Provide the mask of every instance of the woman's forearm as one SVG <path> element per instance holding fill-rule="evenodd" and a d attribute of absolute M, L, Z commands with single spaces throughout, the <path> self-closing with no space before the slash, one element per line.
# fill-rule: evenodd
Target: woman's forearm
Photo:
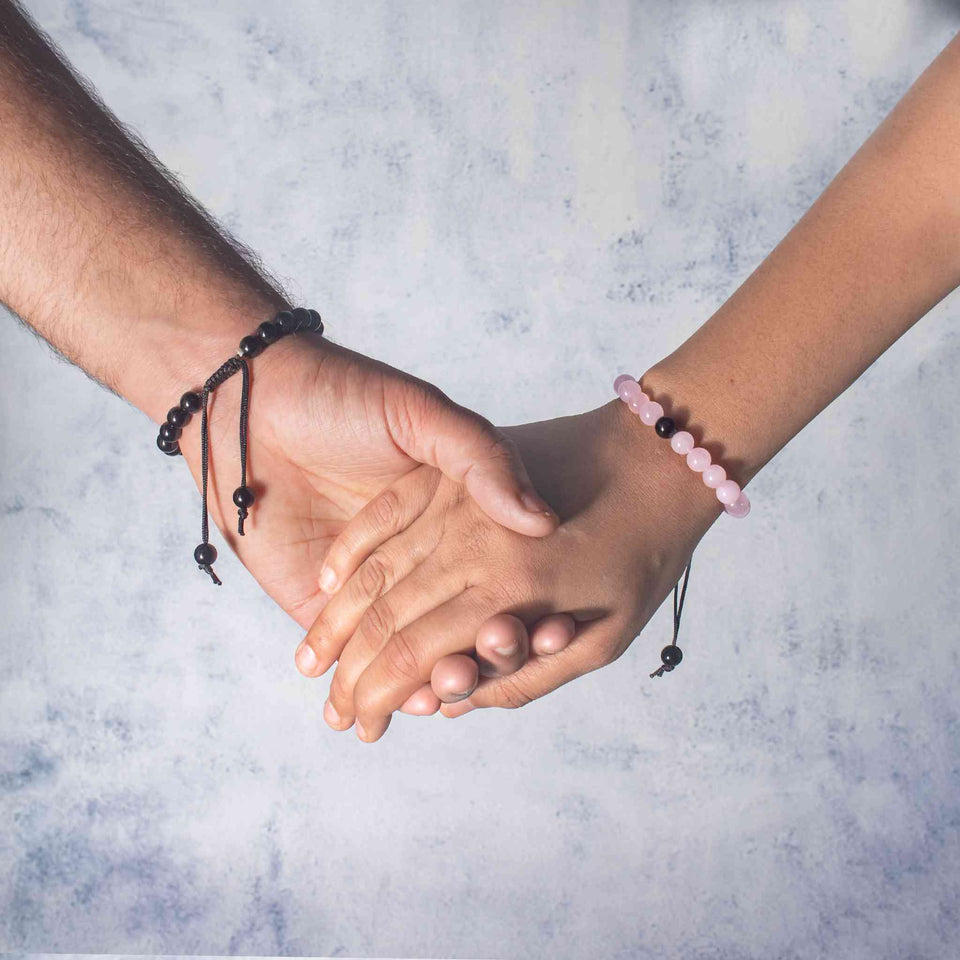
<path fill-rule="evenodd" d="M 960 282 L 960 38 L 955 38 L 916 82 L 897 107 L 831 183 L 814 205 L 732 297 L 678 349 L 654 366 L 641 378 L 645 391 L 677 412 L 701 434 L 703 443 L 740 483 L 748 481 L 800 430 L 843 391 L 902 334 Z"/>
<path fill-rule="evenodd" d="M 0 0 L 0 300 L 71 360 L 159 421 L 185 387 L 195 386 L 236 349 L 236 343 L 283 301 L 282 292 L 244 249 L 220 230 L 151 156 L 78 81 L 16 4 Z"/>

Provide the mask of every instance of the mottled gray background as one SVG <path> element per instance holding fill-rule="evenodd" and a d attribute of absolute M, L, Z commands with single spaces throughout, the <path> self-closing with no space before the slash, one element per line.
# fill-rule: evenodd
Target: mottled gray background
<path fill-rule="evenodd" d="M 458 721 L 399 717 L 375 748 L 327 730 L 320 717 L 327 682 L 301 680 L 291 661 L 300 633 L 231 558 L 224 561 L 225 595 L 182 566 L 195 538 L 198 496 L 181 463 L 156 458 L 152 425 L 4 319 L 0 403 L 3 564 L 0 568 L 0 949 L 37 952 L 226 953 L 575 958 L 942 958 L 954 955 L 960 930 L 960 764 L 958 618 L 960 300 L 952 297 L 915 328 L 777 458 L 750 486 L 755 509 L 746 523 L 719 522 L 700 546 L 684 624 L 688 662 L 663 683 L 645 679 L 669 630 L 667 605 L 622 660 L 519 712 L 480 711 Z M 960 6 L 943 0 L 483 3 L 30 0 L 29 7 L 111 105 L 207 205 L 325 314 L 338 340 L 430 379 L 500 423 L 575 412 L 604 402 L 619 369 L 642 370 L 694 330 L 777 242 L 960 24 Z"/>

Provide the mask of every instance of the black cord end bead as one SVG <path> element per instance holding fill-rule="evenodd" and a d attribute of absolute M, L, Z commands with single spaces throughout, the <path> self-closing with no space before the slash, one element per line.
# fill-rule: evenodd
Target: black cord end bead
<path fill-rule="evenodd" d="M 181 428 L 167 421 L 162 424 L 159 430 L 159 438 L 169 442 L 173 442 L 178 440 L 181 434 Z"/>
<path fill-rule="evenodd" d="M 683 654 L 680 648 L 674 644 L 670 644 L 661 650 L 661 659 L 665 667 L 672 669 L 678 665 L 683 660 Z"/>
<path fill-rule="evenodd" d="M 217 550 L 211 543 L 201 543 L 195 549 L 194 554 L 194 558 L 198 565 L 199 569 L 208 574 L 216 585 L 223 585 L 213 570 L 212 565 L 217 560 Z"/>
<path fill-rule="evenodd" d="M 322 335 L 324 331 L 324 325 L 320 314 L 315 309 L 308 309 L 311 319 L 311 323 L 310 330 Z"/>
<path fill-rule="evenodd" d="M 253 490 L 247 486 L 240 486 L 234 491 L 232 499 L 235 505 L 239 508 L 249 508 L 255 501 L 255 495 Z"/>
<path fill-rule="evenodd" d="M 674 644 L 670 644 L 661 650 L 661 656 L 662 664 L 657 670 L 650 674 L 651 678 L 662 676 L 665 672 L 670 672 L 682 661 L 683 655 L 681 649 Z"/>
<path fill-rule="evenodd" d="M 244 531 L 243 526 L 248 514 L 248 508 L 252 506 L 255 501 L 255 495 L 252 489 L 246 486 L 241 486 L 236 489 L 233 494 L 233 502 L 238 508 L 238 534 L 244 537 Z"/>
<path fill-rule="evenodd" d="M 262 352 L 266 345 L 264 341 L 258 336 L 251 335 L 243 338 L 240 342 L 238 352 L 239 356 L 245 359 L 253 358 Z"/>
<path fill-rule="evenodd" d="M 202 406 L 202 400 L 201 395 L 193 391 L 184 393 L 180 399 L 179 405 L 182 410 L 190 414 L 198 412 Z"/>
<path fill-rule="evenodd" d="M 195 548 L 194 555 L 195 561 L 201 566 L 211 566 L 216 560 L 218 555 L 215 547 L 209 543 L 201 543 Z"/>
<path fill-rule="evenodd" d="M 662 438 L 671 438 L 676 432 L 676 428 L 675 421 L 669 417 L 663 416 L 658 419 L 655 424 L 655 432 Z"/>

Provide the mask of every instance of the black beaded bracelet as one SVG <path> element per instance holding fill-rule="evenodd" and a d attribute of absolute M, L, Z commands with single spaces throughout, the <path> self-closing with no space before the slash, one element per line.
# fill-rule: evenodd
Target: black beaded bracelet
<path fill-rule="evenodd" d="M 247 484 L 247 431 L 249 400 L 249 378 L 248 361 L 262 352 L 266 347 L 287 335 L 302 332 L 323 334 L 324 326 L 320 315 L 316 310 L 299 307 L 278 312 L 273 320 L 261 323 L 253 334 L 242 338 L 237 354 L 226 361 L 206 380 L 200 391 L 189 391 L 183 394 L 178 405 L 168 411 L 166 420 L 159 428 L 157 446 L 166 455 L 175 456 L 180 454 L 179 437 L 195 412 L 201 411 L 202 538 L 193 555 L 199 569 L 209 575 L 215 585 L 223 585 L 212 568 L 217 556 L 216 548 L 210 543 L 207 501 L 209 446 L 207 414 L 209 394 L 238 371 L 242 373 L 242 383 L 239 426 L 239 439 L 241 459 L 241 482 L 231 498 L 238 509 L 238 534 L 244 537 L 244 522 L 255 500 L 255 494 Z"/>

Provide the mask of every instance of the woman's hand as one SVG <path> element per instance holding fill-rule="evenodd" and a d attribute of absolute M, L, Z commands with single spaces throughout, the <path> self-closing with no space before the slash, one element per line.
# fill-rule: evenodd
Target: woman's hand
<path fill-rule="evenodd" d="M 518 446 L 534 480 L 560 513 L 561 525 L 553 535 L 535 541 L 491 524 L 468 498 L 463 487 L 429 468 L 419 468 L 401 478 L 387 495 L 410 506 L 411 523 L 381 527 L 376 500 L 347 527 L 327 556 L 346 582 L 313 624 L 305 641 L 317 656 L 318 672 L 340 659 L 330 687 L 330 702 L 343 730 L 356 718 L 361 738 L 372 742 L 382 736 L 392 714 L 430 678 L 435 664 L 444 657 L 473 651 L 479 627 L 495 614 L 510 613 L 525 624 L 535 624 L 548 615 L 568 613 L 576 623 L 576 637 L 558 653 L 534 654 L 516 673 L 482 679 L 466 705 L 517 707 L 617 658 L 629 645 L 677 581 L 698 541 L 722 510 L 715 497 L 654 432 L 643 427 L 618 400 L 590 413 L 506 430 Z"/>

